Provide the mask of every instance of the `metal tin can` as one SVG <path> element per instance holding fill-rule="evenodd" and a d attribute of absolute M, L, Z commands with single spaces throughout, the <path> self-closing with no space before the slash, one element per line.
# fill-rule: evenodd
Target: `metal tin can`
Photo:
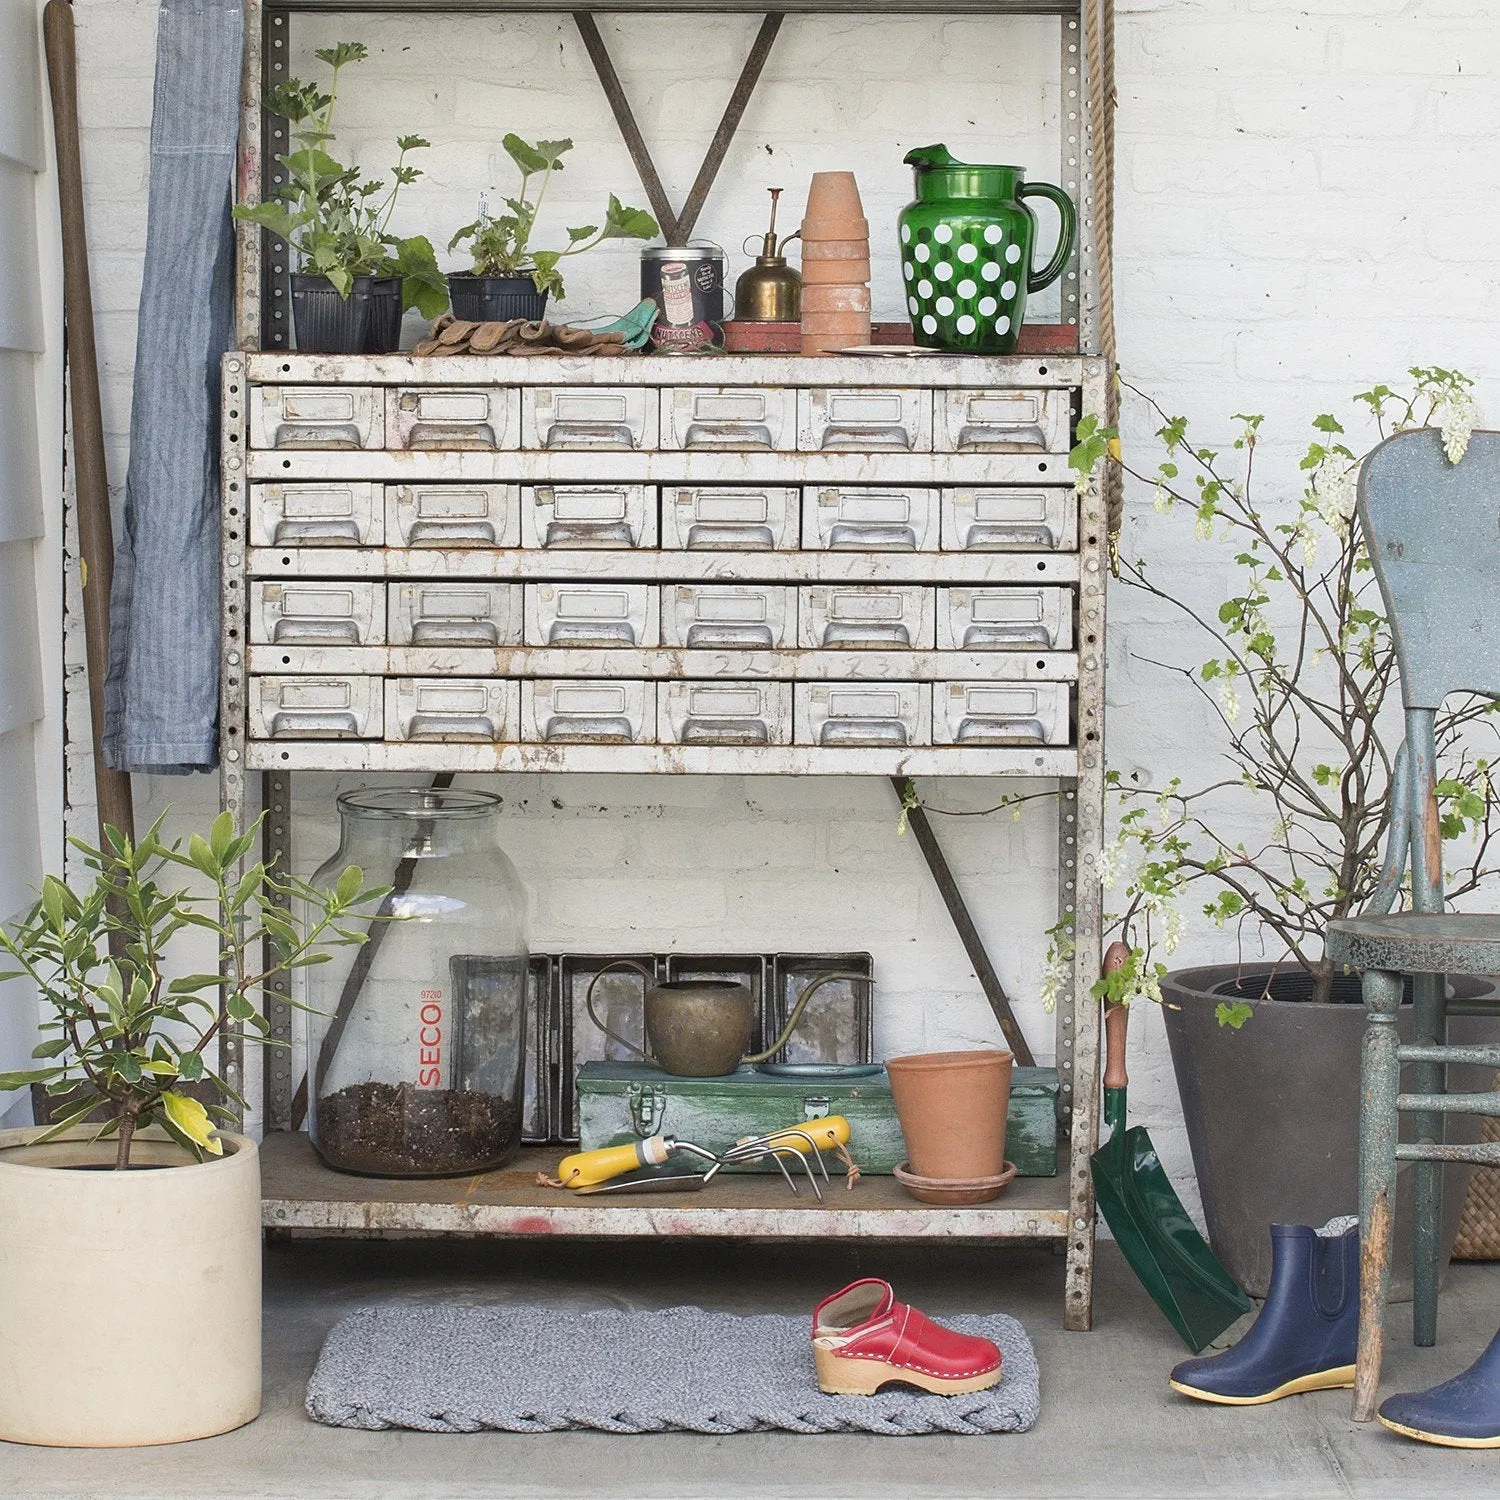
<path fill-rule="evenodd" d="M 697 241 L 685 246 L 648 247 L 641 254 L 641 297 L 655 301 L 661 310 L 650 335 L 650 346 L 658 353 L 691 353 L 723 350 L 725 259 L 723 249 L 709 242 Z"/>

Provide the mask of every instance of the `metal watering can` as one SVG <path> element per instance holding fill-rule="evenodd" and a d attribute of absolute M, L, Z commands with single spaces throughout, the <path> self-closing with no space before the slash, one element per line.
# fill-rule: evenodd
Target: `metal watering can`
<path fill-rule="evenodd" d="M 632 960 L 622 959 L 603 966 L 592 978 L 585 995 L 585 1006 L 593 1023 L 613 1041 L 670 1074 L 685 1077 L 710 1077 L 730 1075 L 741 1065 L 764 1062 L 778 1052 L 796 1028 L 812 995 L 824 984 L 834 980 L 870 981 L 869 975 L 837 972 L 821 975 L 802 992 L 782 1032 L 770 1046 L 753 1055 L 746 1055 L 753 1023 L 754 996 L 746 985 L 730 980 L 695 979 L 658 982 L 649 970 Z M 624 967 L 633 968 L 645 978 L 644 1019 L 650 1054 L 614 1031 L 600 1018 L 593 1006 L 594 987 L 606 973 Z"/>

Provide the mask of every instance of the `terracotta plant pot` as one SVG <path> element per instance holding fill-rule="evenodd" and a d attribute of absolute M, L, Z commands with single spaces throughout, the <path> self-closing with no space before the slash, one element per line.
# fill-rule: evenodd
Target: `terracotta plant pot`
<path fill-rule="evenodd" d="M 804 231 L 833 237 L 833 230 L 827 226 L 839 226 L 864 219 L 863 207 L 854 173 L 847 171 L 815 172 L 811 177 L 804 215 Z M 851 234 L 861 233 L 856 228 Z"/>
<path fill-rule="evenodd" d="M 803 268 L 803 287 L 822 285 L 839 285 L 843 286 L 862 285 L 869 282 L 871 275 L 871 265 L 869 259 L 816 260 L 806 263 Z"/>
<path fill-rule="evenodd" d="M 939 1180 L 995 1178 L 1004 1172 L 1006 1126 L 1013 1059 L 1011 1053 L 996 1049 L 933 1053 L 886 1060 L 898 1117 L 909 1155 L 909 1171 L 920 1177 Z"/>
<path fill-rule="evenodd" d="M 871 293 L 868 285 L 827 285 L 815 284 L 811 286 L 804 286 L 802 304 L 804 319 L 810 314 L 847 312 L 869 314 L 871 307 Z"/>
<path fill-rule="evenodd" d="M 800 255 L 805 269 L 808 262 L 816 261 L 869 260 L 869 239 L 866 233 L 859 236 L 847 239 L 825 239 L 815 238 L 802 241 Z"/>
<path fill-rule="evenodd" d="M 868 312 L 805 313 L 802 321 L 801 352 L 805 355 L 821 355 L 845 348 L 869 345 L 871 337 L 871 326 Z"/>

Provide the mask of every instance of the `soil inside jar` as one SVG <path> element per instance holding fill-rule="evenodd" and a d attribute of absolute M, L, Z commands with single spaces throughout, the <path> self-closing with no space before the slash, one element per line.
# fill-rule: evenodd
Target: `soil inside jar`
<path fill-rule="evenodd" d="M 519 1144 L 520 1112 L 506 1097 L 474 1091 L 419 1088 L 411 1084 L 366 1083 L 350 1086 L 317 1100 L 315 1145 L 319 1155 L 332 1167 L 362 1175 L 396 1177 L 456 1175 L 491 1170 L 513 1155 Z"/>

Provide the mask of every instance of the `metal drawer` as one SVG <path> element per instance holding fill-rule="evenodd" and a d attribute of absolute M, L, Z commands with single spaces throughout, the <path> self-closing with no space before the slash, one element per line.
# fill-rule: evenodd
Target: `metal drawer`
<path fill-rule="evenodd" d="M 906 388 L 812 388 L 798 393 L 798 448 L 804 451 L 892 451 L 923 452 L 932 450 L 932 391 Z"/>
<path fill-rule="evenodd" d="M 980 649 L 1061 651 L 1071 649 L 1073 638 L 1073 603 L 1071 591 L 1065 588 L 1017 585 L 939 588 L 937 592 L 937 647 L 941 650 L 969 650 Z"/>
<path fill-rule="evenodd" d="M 645 387 L 528 388 L 523 394 L 523 448 L 571 450 L 581 449 L 644 450 L 658 447 L 659 401 L 657 389 Z"/>
<path fill-rule="evenodd" d="M 251 642 L 280 645 L 353 647 L 385 644 L 386 637 L 385 584 L 369 582 L 259 582 L 251 583 Z"/>
<path fill-rule="evenodd" d="M 967 682 L 934 684 L 934 743 L 954 745 L 1067 745 L 1070 739 L 1069 689 L 1067 683 L 984 683 Z"/>
<path fill-rule="evenodd" d="M 522 740 L 530 742 L 652 743 L 656 736 L 656 684 L 640 681 L 526 680 L 521 683 Z"/>
<path fill-rule="evenodd" d="M 942 518 L 941 522 L 942 550 L 950 551 L 1076 551 L 1078 546 L 1078 501 L 1071 485 L 1030 489 L 967 486 L 941 490 Z"/>
<path fill-rule="evenodd" d="M 491 648 L 518 645 L 522 642 L 522 587 L 518 584 L 473 582 L 389 583 L 389 641 L 392 646 L 425 646 Z"/>
<path fill-rule="evenodd" d="M 857 486 L 805 487 L 803 497 L 803 546 L 811 550 L 855 550 L 934 551 L 938 549 L 939 527 L 939 492 L 933 488 L 886 489 Z"/>
<path fill-rule="evenodd" d="M 250 545 L 260 547 L 297 546 L 382 546 L 385 532 L 383 500 L 378 484 L 364 482 L 303 484 L 258 484 L 251 487 L 250 516 Z"/>
<path fill-rule="evenodd" d="M 657 538 L 656 489 L 638 485 L 540 485 L 521 488 L 522 545 L 527 547 L 588 548 L 654 548 Z"/>
<path fill-rule="evenodd" d="M 658 586 L 639 583 L 548 583 L 526 585 L 524 642 L 531 646 L 606 647 L 655 647 L 659 642 Z"/>
<path fill-rule="evenodd" d="M 387 392 L 387 447 L 399 450 L 439 450 L 500 451 L 518 448 L 520 396 L 516 388 L 486 387 L 469 388 L 432 387 L 428 388 L 394 388 Z"/>
<path fill-rule="evenodd" d="M 519 486 L 500 484 L 423 484 L 401 485 L 386 485 L 387 533 L 393 545 L 409 547 L 475 548 L 480 547 L 517 547 L 520 543 Z"/>
<path fill-rule="evenodd" d="M 792 686 L 791 682 L 675 681 L 663 682 L 658 686 L 661 739 L 663 743 L 713 745 L 787 745 L 792 741 Z"/>
<path fill-rule="evenodd" d="M 250 432 L 252 449 L 336 449 L 349 450 L 382 449 L 385 445 L 385 392 L 378 387 L 299 386 L 258 386 L 252 388 Z"/>
<path fill-rule="evenodd" d="M 795 735 L 797 744 L 831 747 L 925 745 L 931 742 L 932 702 L 930 685 L 923 683 L 799 683 L 795 685 Z"/>
<path fill-rule="evenodd" d="M 851 585 L 846 587 L 816 586 L 801 588 L 799 603 L 799 645 L 804 649 L 867 649 L 904 650 L 932 649 L 935 639 L 934 590 L 918 585 L 885 586 Z"/>
<path fill-rule="evenodd" d="M 662 490 L 662 548 L 674 550 L 797 550 L 799 542 L 799 490 L 792 488 L 671 487 Z"/>
<path fill-rule="evenodd" d="M 1065 390 L 1014 390 L 976 389 L 937 392 L 934 448 L 941 452 L 1003 453 L 1026 452 L 1065 453 L 1070 450 L 1071 394 Z"/>
<path fill-rule="evenodd" d="M 795 448 L 797 394 L 793 388 L 679 388 L 662 393 L 663 428 L 660 446 L 669 450 L 732 451 L 777 451 Z"/>
<path fill-rule="evenodd" d="M 351 675 L 261 676 L 251 679 L 249 727 L 253 739 L 380 739 L 383 734 L 383 683 L 380 677 Z"/>
<path fill-rule="evenodd" d="M 662 597 L 662 641 L 670 648 L 786 649 L 796 640 L 796 591 L 789 586 L 754 584 L 666 585 Z"/>
<path fill-rule="evenodd" d="M 445 678 L 399 678 L 388 680 L 385 685 L 388 738 L 401 741 L 517 742 L 519 735 L 520 707 L 520 683 L 514 680 Z"/>

